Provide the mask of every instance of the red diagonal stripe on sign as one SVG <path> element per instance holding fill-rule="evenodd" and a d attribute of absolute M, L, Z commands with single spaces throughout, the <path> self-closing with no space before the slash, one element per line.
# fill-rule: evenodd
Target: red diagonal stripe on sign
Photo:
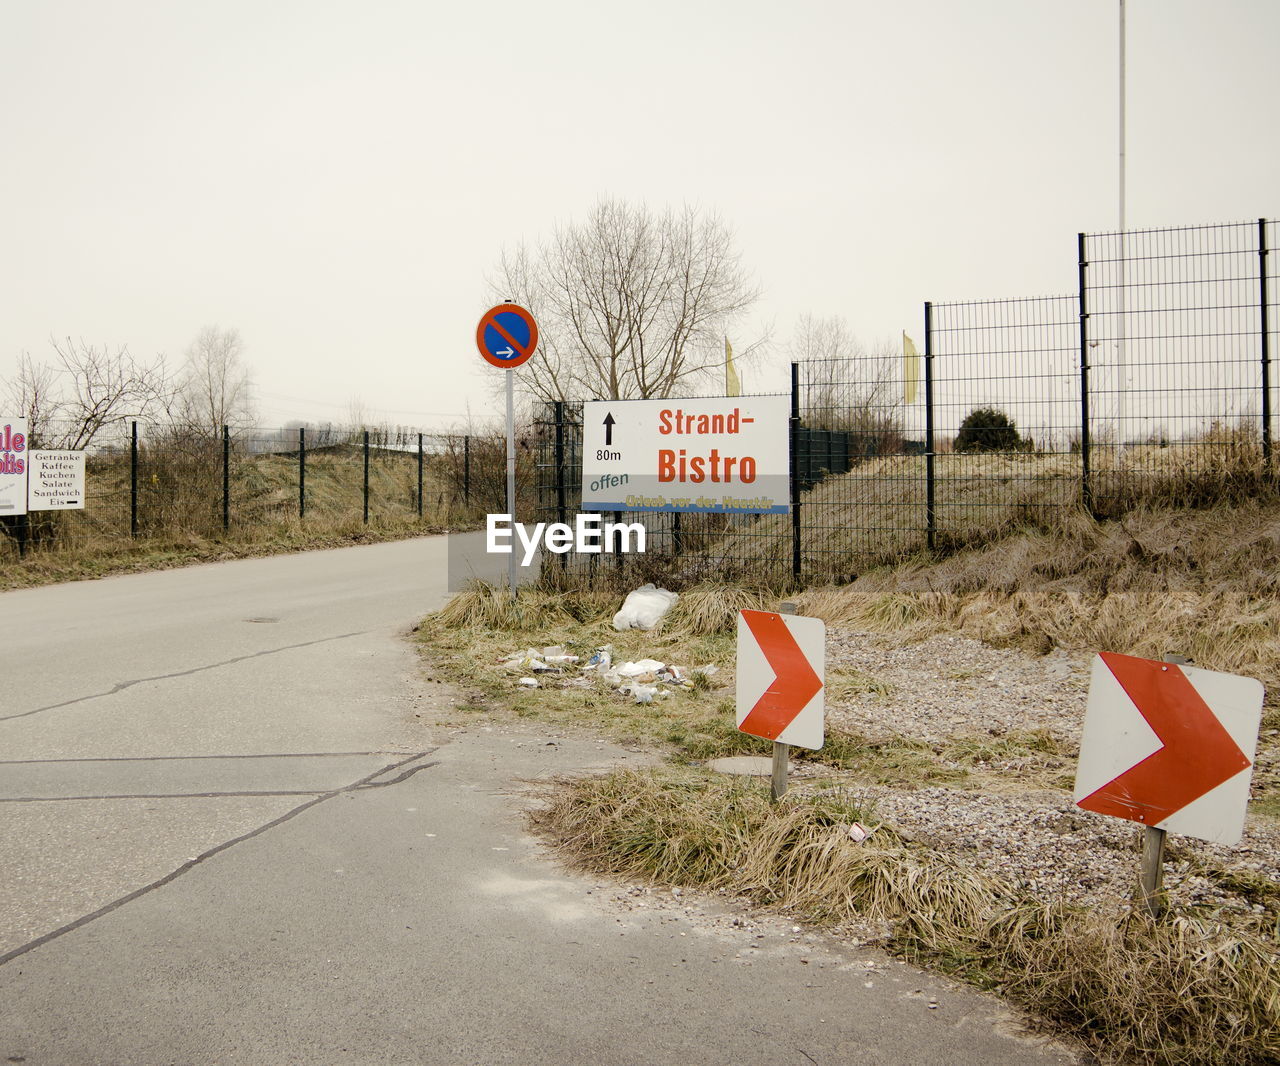
<path fill-rule="evenodd" d="M 792 635 L 781 615 L 771 612 L 743 611 L 742 616 L 776 676 L 771 684 L 739 725 L 739 731 L 774 741 L 824 686 Z"/>
<path fill-rule="evenodd" d="M 1155 826 L 1252 764 L 1177 664 L 1165 664 L 1139 658 L 1103 652 L 1099 655 L 1161 741 L 1163 747 L 1077 803 L 1082 808 Z"/>
<path fill-rule="evenodd" d="M 484 321 L 484 327 L 491 327 L 517 352 L 522 356 L 528 354 L 527 349 L 515 340 L 511 335 L 508 330 L 499 323 L 495 314 Z"/>

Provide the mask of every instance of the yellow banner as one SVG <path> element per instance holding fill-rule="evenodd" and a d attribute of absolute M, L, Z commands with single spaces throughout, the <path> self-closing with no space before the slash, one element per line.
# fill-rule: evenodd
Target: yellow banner
<path fill-rule="evenodd" d="M 920 377 L 920 368 L 921 364 L 920 355 L 913 341 L 904 331 L 903 336 L 904 380 L 904 401 L 908 406 L 914 402 L 917 394 Z"/>
<path fill-rule="evenodd" d="M 741 396 L 741 382 L 734 363 L 731 345 L 726 335 L 725 342 L 725 396 Z"/>

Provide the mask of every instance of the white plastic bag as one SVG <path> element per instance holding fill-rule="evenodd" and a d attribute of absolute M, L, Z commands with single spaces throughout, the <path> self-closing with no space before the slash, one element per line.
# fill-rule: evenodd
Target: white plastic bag
<path fill-rule="evenodd" d="M 664 589 L 660 589 L 649 583 L 628 594 L 621 608 L 614 616 L 613 625 L 615 629 L 621 631 L 634 628 L 646 630 L 653 629 L 678 598 L 678 594 Z"/>

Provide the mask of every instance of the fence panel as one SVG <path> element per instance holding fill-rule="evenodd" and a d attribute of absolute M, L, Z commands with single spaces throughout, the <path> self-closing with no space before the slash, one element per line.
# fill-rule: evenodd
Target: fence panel
<path fill-rule="evenodd" d="M 383 427 L 367 431 L 327 425 L 273 429 L 197 429 L 123 420 L 96 434 L 86 450 L 86 505 L 83 510 L 35 513 L 0 527 L 0 558 L 17 558 L 21 549 L 103 550 L 136 538 L 203 538 L 271 536 L 280 532 L 352 527 L 371 522 L 384 525 L 463 525 L 479 521 L 485 512 L 505 508 L 501 486 L 506 463 L 501 433 L 478 436 L 422 433 L 406 427 Z M 65 447 L 75 425 L 44 421 L 35 447 Z M 524 441 L 524 469 L 528 469 L 531 452 Z"/>
<path fill-rule="evenodd" d="M 931 355 L 934 404 L 933 422 L 936 481 L 934 507 L 934 547 L 943 550 L 993 539 L 1013 527 L 1029 523 L 1044 526 L 1061 520 L 1064 509 L 1077 507 L 1081 500 L 1081 390 L 1078 299 L 1072 296 L 931 304 Z"/>
<path fill-rule="evenodd" d="M 1187 503 L 1219 498 L 1224 482 L 1237 493 L 1249 494 L 1259 489 L 1273 434 L 1272 394 L 1263 323 L 1274 297 L 1262 298 L 1271 271 L 1266 268 L 1265 244 L 1275 225 L 1259 221 L 1183 228 L 1092 234 L 1082 240 L 1086 280 L 1094 509 L 1101 514 L 1117 514 L 1145 499 L 1175 498 Z"/>

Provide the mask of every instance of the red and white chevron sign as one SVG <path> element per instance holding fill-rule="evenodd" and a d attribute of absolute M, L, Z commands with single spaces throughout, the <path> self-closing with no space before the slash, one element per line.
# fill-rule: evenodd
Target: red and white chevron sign
<path fill-rule="evenodd" d="M 1220 843 L 1237 844 L 1242 834 L 1263 702 L 1263 686 L 1255 679 L 1105 652 L 1094 658 L 1074 798 L 1081 808 Z"/>
<path fill-rule="evenodd" d="M 825 625 L 820 619 L 749 610 L 738 613 L 736 718 L 738 729 L 753 736 L 814 750 L 822 748 L 824 736 Z"/>

